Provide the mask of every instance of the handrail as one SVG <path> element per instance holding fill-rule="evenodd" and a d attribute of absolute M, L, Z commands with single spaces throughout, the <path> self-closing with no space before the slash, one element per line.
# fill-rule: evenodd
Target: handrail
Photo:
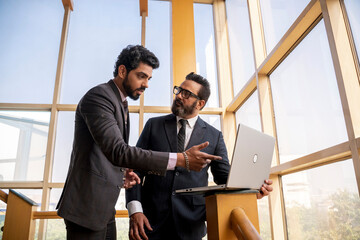
<path fill-rule="evenodd" d="M 245 212 L 242 208 L 237 208 L 233 209 L 230 216 L 231 220 L 232 228 L 234 232 L 238 239 L 249 239 L 260 240 L 262 239 L 257 231 L 247 216 Z"/>
<path fill-rule="evenodd" d="M 8 195 L 7 193 L 0 189 L 0 200 L 4 202 L 5 203 L 7 203 Z"/>

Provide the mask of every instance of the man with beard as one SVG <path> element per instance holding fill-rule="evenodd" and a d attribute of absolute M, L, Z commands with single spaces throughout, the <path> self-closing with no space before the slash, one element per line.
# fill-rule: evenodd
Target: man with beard
<path fill-rule="evenodd" d="M 208 185 L 208 168 L 210 168 L 216 184 L 225 184 L 229 173 L 229 164 L 226 147 L 223 138 L 222 133 L 201 119 L 198 115 L 205 105 L 210 95 L 210 86 L 208 81 L 201 76 L 194 73 L 186 75 L 186 80 L 179 86 L 175 86 L 173 92 L 176 95 L 171 108 L 173 114 L 149 119 L 146 124 L 137 144 L 137 147 L 158 151 L 176 151 L 180 152 L 204 141 L 209 141 L 209 145 L 203 152 L 223 157 L 221 161 L 213 161 L 199 172 L 189 171 L 182 167 L 176 167 L 174 171 L 168 171 L 166 176 L 159 176 L 149 175 L 144 172 L 137 172 L 141 180 L 141 184 L 135 186 L 131 189 L 126 190 L 126 198 L 130 219 L 129 239 L 170 239 L 199 240 L 206 235 L 205 221 L 206 217 L 205 198 L 200 195 L 176 195 L 174 190 Z M 272 191 L 271 180 L 266 180 L 257 196 L 259 199 L 267 195 Z"/>
<path fill-rule="evenodd" d="M 139 178 L 131 169 L 145 170 L 148 174 L 165 175 L 167 169 L 171 170 L 176 166 L 181 166 L 193 170 L 200 171 L 209 161 L 222 158 L 200 152 L 208 143 L 201 144 L 190 149 L 183 153 L 170 153 L 151 151 L 129 146 L 128 142 L 130 125 L 126 96 L 137 100 L 148 86 L 148 82 L 152 75 L 152 70 L 158 68 L 159 62 L 154 54 L 142 46 L 128 46 L 120 54 L 115 65 L 114 79 L 93 88 L 86 93 L 77 106 L 75 120 L 75 132 L 70 164 L 66 181 L 58 205 L 58 215 L 64 218 L 67 231 L 67 239 L 116 239 L 115 206 L 121 187 L 129 188 L 139 182 Z"/>

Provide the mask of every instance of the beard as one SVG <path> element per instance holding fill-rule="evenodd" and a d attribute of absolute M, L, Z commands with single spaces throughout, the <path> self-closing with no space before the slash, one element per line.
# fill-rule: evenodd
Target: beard
<path fill-rule="evenodd" d="M 128 96 L 132 99 L 134 100 L 138 100 L 141 94 L 136 94 L 136 91 L 141 90 L 145 91 L 146 88 L 144 87 L 138 88 L 134 90 L 131 87 L 129 82 L 128 75 L 127 75 L 124 80 L 122 84 L 123 84 L 124 89 L 127 95 Z"/>
<path fill-rule="evenodd" d="M 183 102 L 179 101 L 181 100 L 174 99 L 171 109 L 173 114 L 180 117 L 185 118 L 189 115 L 191 115 L 194 113 L 198 100 L 197 100 L 190 106 L 184 106 Z"/>

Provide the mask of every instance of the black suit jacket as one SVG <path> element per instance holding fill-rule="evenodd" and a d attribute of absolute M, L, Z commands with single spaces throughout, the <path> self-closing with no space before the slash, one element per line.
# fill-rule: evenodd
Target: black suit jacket
<path fill-rule="evenodd" d="M 114 217 L 115 211 L 114 207 L 123 184 L 123 167 L 148 171 L 148 173 L 160 175 L 165 175 L 168 161 L 168 153 L 163 153 L 143 150 L 138 148 L 127 145 L 129 134 L 129 127 L 125 128 L 124 112 L 119 91 L 114 82 L 111 79 L 109 82 L 97 86 L 88 91 L 80 101 L 76 109 L 75 124 L 75 132 L 70 164 L 67 177 L 61 197 L 57 206 L 58 210 L 58 215 L 68 220 L 85 227 L 95 230 L 100 230 L 105 228 L 108 221 Z"/>
<path fill-rule="evenodd" d="M 143 207 L 144 213 L 147 217 L 153 229 L 153 233 L 159 230 L 167 221 L 167 217 L 171 214 L 175 223 L 177 232 L 181 239 L 201 239 L 206 233 L 205 223 L 206 217 L 205 198 L 200 195 L 183 195 L 175 194 L 175 190 L 184 188 L 206 186 L 208 185 L 208 171 L 209 165 L 200 172 L 187 172 L 185 168 L 178 167 L 173 171 L 168 171 L 166 176 L 160 176 L 148 175 L 143 172 L 138 172 L 143 182 L 126 191 L 126 199 L 127 203 L 133 200 L 141 201 Z M 229 170 L 229 164 L 226 147 L 221 132 L 205 122 L 199 117 L 195 125 L 190 139 L 187 148 L 197 145 L 206 141 L 210 143 L 203 151 L 207 153 L 217 155 L 222 157 L 222 161 L 213 161 L 210 165 L 214 180 L 218 184 L 222 184 L 226 183 Z M 170 115 L 149 119 L 138 141 L 137 146 L 145 149 L 149 149 L 157 151 L 165 151 L 176 152 L 177 148 L 177 135 L 176 116 L 172 114 Z M 148 231 L 147 235 L 151 238 L 152 233 Z"/>

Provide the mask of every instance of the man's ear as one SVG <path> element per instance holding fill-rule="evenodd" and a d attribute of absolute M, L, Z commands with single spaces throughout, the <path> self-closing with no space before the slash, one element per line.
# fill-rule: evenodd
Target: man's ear
<path fill-rule="evenodd" d="M 205 100 L 199 100 L 198 102 L 199 110 L 202 110 L 206 103 Z"/>
<path fill-rule="evenodd" d="M 125 79 L 127 72 L 126 67 L 124 65 L 120 65 L 118 68 L 118 75 L 121 79 Z"/>

